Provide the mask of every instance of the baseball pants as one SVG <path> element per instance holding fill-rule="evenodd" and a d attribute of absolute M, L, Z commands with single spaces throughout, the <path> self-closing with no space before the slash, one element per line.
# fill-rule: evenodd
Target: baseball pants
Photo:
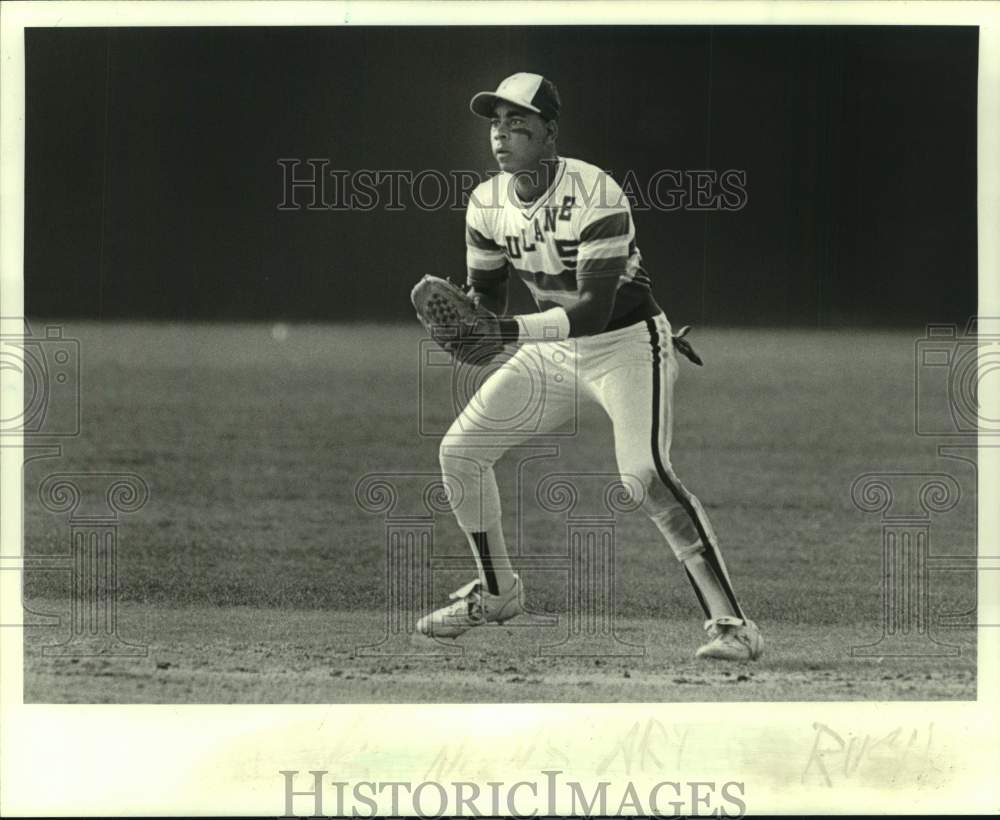
<path fill-rule="evenodd" d="M 484 382 L 449 429 L 440 445 L 440 462 L 451 502 L 460 526 L 468 532 L 482 532 L 499 525 L 501 508 L 493 466 L 506 450 L 538 433 L 554 431 L 574 418 L 578 401 L 595 400 L 606 412 L 612 423 L 617 466 L 623 482 L 628 487 L 681 562 L 701 553 L 717 574 L 735 612 L 741 613 L 712 526 L 699 500 L 681 484 L 670 462 L 673 387 L 679 370 L 672 344 L 670 324 L 662 312 L 655 317 L 611 332 L 564 341 L 525 344 Z"/>

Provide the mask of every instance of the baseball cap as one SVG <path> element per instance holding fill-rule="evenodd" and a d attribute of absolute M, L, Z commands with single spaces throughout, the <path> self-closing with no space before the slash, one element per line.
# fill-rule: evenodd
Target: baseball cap
<path fill-rule="evenodd" d="M 524 108 L 539 114 L 548 119 L 557 119 L 561 105 L 558 91 L 553 83 L 539 74 L 520 72 L 508 77 L 501 82 L 495 92 L 482 91 L 474 95 L 470 102 L 470 110 L 479 116 L 488 119 L 492 118 L 497 101 L 501 100 Z"/>

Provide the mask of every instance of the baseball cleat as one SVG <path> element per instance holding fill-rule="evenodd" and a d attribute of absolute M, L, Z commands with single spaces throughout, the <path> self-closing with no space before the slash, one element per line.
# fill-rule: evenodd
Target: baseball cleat
<path fill-rule="evenodd" d="M 722 660 L 755 660 L 761 655 L 763 648 L 763 639 L 759 629 L 753 621 L 732 617 L 724 617 L 705 622 L 705 628 L 711 639 L 696 651 L 695 657 Z"/>
<path fill-rule="evenodd" d="M 514 575 L 515 582 L 509 590 L 498 595 L 493 595 L 483 589 L 481 581 L 476 579 L 449 595 L 454 602 L 423 617 L 417 622 L 417 630 L 426 636 L 456 638 L 471 628 L 492 623 L 500 624 L 524 612 L 523 599 L 523 586 L 519 577 Z"/>

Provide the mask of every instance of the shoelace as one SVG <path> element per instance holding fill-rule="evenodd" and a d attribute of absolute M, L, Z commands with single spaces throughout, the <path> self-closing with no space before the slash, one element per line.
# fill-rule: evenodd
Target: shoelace
<path fill-rule="evenodd" d="M 453 615 L 467 615 L 474 620 L 482 620 L 483 616 L 481 597 L 478 589 L 474 589 L 464 596 L 457 598 L 454 603 L 449 606 L 449 613 Z"/>

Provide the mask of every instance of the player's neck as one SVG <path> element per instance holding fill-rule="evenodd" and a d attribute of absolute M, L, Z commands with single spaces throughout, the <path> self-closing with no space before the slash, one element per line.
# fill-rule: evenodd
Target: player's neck
<path fill-rule="evenodd" d="M 526 203 L 534 202 L 548 190 L 556 173 L 559 164 L 557 155 L 553 153 L 551 156 L 541 159 L 537 167 L 531 170 L 518 174 L 516 178 L 515 189 L 519 199 Z"/>

